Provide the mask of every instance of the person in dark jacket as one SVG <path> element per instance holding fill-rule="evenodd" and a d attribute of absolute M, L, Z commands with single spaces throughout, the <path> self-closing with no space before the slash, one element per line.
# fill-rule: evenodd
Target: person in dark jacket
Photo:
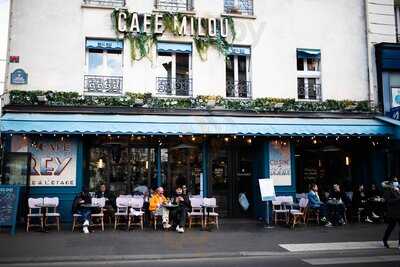
<path fill-rule="evenodd" d="M 330 192 L 329 197 L 331 201 L 335 201 L 336 203 L 335 205 L 331 204 L 330 205 L 328 201 L 328 208 L 333 215 L 333 219 L 334 224 L 338 224 L 340 225 L 345 224 L 346 210 L 350 205 L 350 201 L 345 192 L 343 192 L 338 184 L 334 184 L 333 186 L 333 190 Z"/>
<path fill-rule="evenodd" d="M 73 202 L 72 210 L 73 214 L 78 214 L 80 215 L 79 219 L 82 223 L 83 228 L 82 229 L 85 234 L 89 234 L 89 230 L 88 228 L 90 224 L 91 214 L 91 210 L 82 206 L 84 204 L 90 204 L 91 202 L 91 198 L 89 193 L 87 189 L 84 189 L 84 191 L 78 194 L 75 198 Z"/>
<path fill-rule="evenodd" d="M 366 217 L 365 221 L 369 223 L 373 223 L 372 217 L 374 219 L 379 219 L 379 215 L 378 217 L 374 212 L 374 203 L 370 201 L 369 200 L 367 192 L 365 192 L 365 189 L 363 185 L 361 185 L 353 192 L 352 205 L 353 210 L 357 213 L 359 212 L 363 212 L 364 213 Z"/>
<path fill-rule="evenodd" d="M 111 221 L 111 219 L 114 215 L 116 207 L 114 206 L 115 200 L 114 195 L 108 190 L 105 184 L 101 184 L 97 193 L 96 191 L 95 197 L 98 198 L 105 198 L 105 205 L 103 210 L 105 214 L 105 217 L 109 219 L 110 223 Z"/>
<path fill-rule="evenodd" d="M 393 185 L 393 183 L 386 183 L 384 187 L 385 191 L 384 194 L 384 198 L 387 205 L 387 219 L 388 225 L 383 238 L 383 243 L 385 247 L 389 248 L 388 241 L 389 238 L 397 223 L 398 224 L 400 225 L 400 192 L 399 188 Z M 400 241 L 400 230 L 399 232 L 399 243 Z M 400 247 L 400 242 L 399 244 L 399 249 Z"/>
<path fill-rule="evenodd" d="M 172 213 L 173 222 L 177 225 L 176 227 L 176 231 L 180 233 L 184 233 L 184 227 L 186 223 L 187 214 L 191 209 L 191 204 L 189 199 L 187 195 L 183 194 L 183 190 L 181 187 L 177 187 L 173 199 L 172 203 L 178 205 L 178 207 L 173 210 Z"/>

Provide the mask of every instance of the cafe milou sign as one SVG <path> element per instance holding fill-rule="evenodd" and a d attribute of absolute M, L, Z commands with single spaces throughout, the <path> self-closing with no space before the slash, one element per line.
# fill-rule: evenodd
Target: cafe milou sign
<path fill-rule="evenodd" d="M 178 13 L 163 13 L 141 14 L 124 9 L 114 9 L 111 15 L 114 29 L 118 37 L 123 36 L 123 38 L 129 40 L 131 56 L 132 61 L 136 60 L 140 60 L 147 56 L 151 60 L 150 54 L 152 48 L 158 38 L 168 31 L 176 36 L 187 37 L 192 37 L 196 48 L 202 60 L 206 60 L 208 48 L 213 47 L 217 49 L 222 55 L 227 56 L 230 48 L 236 37 L 235 25 L 233 19 L 230 17 L 212 18 L 200 17 Z"/>

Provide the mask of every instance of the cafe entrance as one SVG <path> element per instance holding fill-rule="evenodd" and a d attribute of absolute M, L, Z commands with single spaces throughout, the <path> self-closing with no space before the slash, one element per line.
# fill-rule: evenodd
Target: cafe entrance
<path fill-rule="evenodd" d="M 253 190 L 253 185 L 252 181 L 253 177 L 253 164 L 252 147 L 251 145 L 243 146 L 228 146 L 220 143 L 217 141 L 211 142 L 210 153 L 210 170 L 209 195 L 216 198 L 221 216 L 226 217 L 245 218 L 254 216 Z M 242 208 L 239 202 L 239 194 L 244 192 L 250 204 L 250 208 L 246 211 Z"/>

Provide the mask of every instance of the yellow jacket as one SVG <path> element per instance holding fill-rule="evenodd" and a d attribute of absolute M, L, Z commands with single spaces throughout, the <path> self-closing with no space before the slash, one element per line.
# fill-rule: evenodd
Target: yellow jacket
<path fill-rule="evenodd" d="M 149 209 L 151 211 L 155 211 L 159 205 L 167 201 L 166 197 L 162 195 L 156 193 L 150 198 Z"/>

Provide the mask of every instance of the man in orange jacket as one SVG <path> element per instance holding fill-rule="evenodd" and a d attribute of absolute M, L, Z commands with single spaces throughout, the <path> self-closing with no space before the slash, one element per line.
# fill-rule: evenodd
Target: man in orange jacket
<path fill-rule="evenodd" d="M 150 212 L 154 213 L 156 215 L 161 215 L 162 217 L 163 225 L 164 229 L 168 229 L 172 226 L 169 223 L 169 210 L 161 205 L 164 204 L 168 201 L 164 195 L 164 189 L 161 187 L 159 187 L 150 199 L 149 208 Z"/>

